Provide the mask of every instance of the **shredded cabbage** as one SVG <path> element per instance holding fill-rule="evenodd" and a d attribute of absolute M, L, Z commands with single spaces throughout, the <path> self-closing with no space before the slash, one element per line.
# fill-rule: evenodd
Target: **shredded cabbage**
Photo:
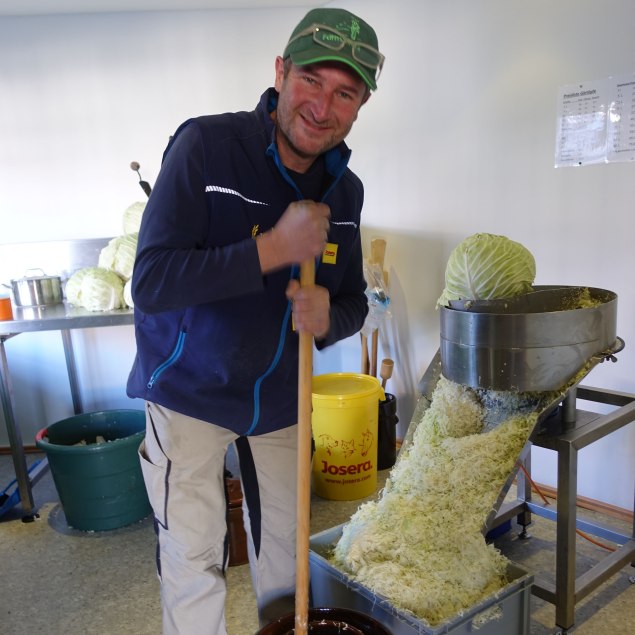
<path fill-rule="evenodd" d="M 119 309 L 124 306 L 123 293 L 124 282 L 115 272 L 101 267 L 87 267 L 74 272 L 66 283 L 65 290 L 67 301 L 73 305 L 85 308 L 91 311 L 103 311 Z"/>
<path fill-rule="evenodd" d="M 437 302 L 438 306 L 448 306 L 452 300 L 483 300 L 510 297 L 530 292 L 536 275 L 535 259 L 529 250 L 519 243 L 503 236 L 486 233 L 477 233 L 463 240 L 451 253 L 446 266 L 445 277 L 445 287 Z"/>
<path fill-rule="evenodd" d="M 538 414 L 536 410 L 517 412 L 522 395 L 497 392 L 495 400 L 500 410 L 502 399 L 507 399 L 505 406 L 509 415 L 494 427 L 487 425 L 487 409 L 481 393 L 441 377 L 432 396 L 432 403 L 416 426 L 411 443 L 404 447 L 379 498 L 363 504 L 345 525 L 332 557 L 334 564 L 369 589 L 389 599 L 394 606 L 434 625 L 466 610 L 504 585 L 508 560 L 493 546 L 487 544 L 482 533 L 483 526 L 533 429 Z"/>
<path fill-rule="evenodd" d="M 107 246 L 101 250 L 98 261 L 98 266 L 115 272 L 125 281 L 129 280 L 132 276 L 138 240 L 138 233 L 135 232 L 117 237 L 110 240 Z"/>
<path fill-rule="evenodd" d="M 145 202 L 135 202 L 124 211 L 123 218 L 123 230 L 125 234 L 134 233 L 139 231 L 142 217 L 146 204 Z"/>

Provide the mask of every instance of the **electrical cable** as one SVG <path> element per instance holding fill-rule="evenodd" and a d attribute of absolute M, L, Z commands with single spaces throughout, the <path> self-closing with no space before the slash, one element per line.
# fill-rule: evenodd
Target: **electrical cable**
<path fill-rule="evenodd" d="M 549 502 L 535 482 L 533 480 L 528 472 L 522 463 L 518 463 L 521 469 L 529 481 L 533 489 L 542 499 L 545 505 L 549 505 Z M 589 535 L 576 528 L 576 534 L 592 543 L 593 544 L 599 547 L 612 552 L 616 551 L 615 548 L 597 541 Z"/>

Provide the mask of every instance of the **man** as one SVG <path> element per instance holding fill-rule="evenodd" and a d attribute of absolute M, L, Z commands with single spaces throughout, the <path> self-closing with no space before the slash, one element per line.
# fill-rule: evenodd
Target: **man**
<path fill-rule="evenodd" d="M 295 580 L 295 542 L 298 330 L 312 333 L 319 349 L 360 331 L 367 312 L 359 226 L 363 195 L 362 183 L 347 167 L 350 152 L 343 141 L 375 86 L 383 61 L 372 27 L 341 8 L 311 10 L 295 29 L 282 56 L 275 61 L 275 87 L 265 91 L 255 111 L 201 117 L 184 122 L 170 141 L 141 225 L 133 282 L 137 354 L 128 383 L 128 395 L 146 399 L 147 429 L 140 455 L 158 537 L 157 563 L 161 586 L 164 634 L 225 634 L 224 604 L 227 537 L 224 461 L 228 444 L 235 443 L 239 462 L 250 565 L 261 625 L 292 610 Z M 316 285 L 299 287 L 298 263 L 316 257 Z"/>

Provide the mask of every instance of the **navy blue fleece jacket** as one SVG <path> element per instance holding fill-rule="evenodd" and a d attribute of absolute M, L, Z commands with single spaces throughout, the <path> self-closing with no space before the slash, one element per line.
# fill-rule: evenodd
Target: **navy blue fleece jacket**
<path fill-rule="evenodd" d="M 298 334 L 292 330 L 291 307 L 284 293 L 290 277 L 297 276 L 296 266 L 262 276 L 254 236 L 273 228 L 290 203 L 303 197 L 280 162 L 275 142 L 275 126 L 269 113 L 275 108 L 278 93 L 269 88 L 254 111 L 205 116 L 186 121 L 177 130 L 164 153 L 162 167 L 143 215 L 132 282 L 137 352 L 127 385 L 127 395 L 153 401 L 178 412 L 228 428 L 240 435 L 261 434 L 297 423 Z M 331 209 L 329 244 L 316 266 L 316 283 L 329 289 L 331 306 L 329 334 L 316 345 L 321 348 L 360 331 L 367 313 L 360 238 L 360 215 L 363 202 L 363 183 L 346 167 L 351 153 L 343 142 L 324 157 L 329 183 L 322 199 Z"/>

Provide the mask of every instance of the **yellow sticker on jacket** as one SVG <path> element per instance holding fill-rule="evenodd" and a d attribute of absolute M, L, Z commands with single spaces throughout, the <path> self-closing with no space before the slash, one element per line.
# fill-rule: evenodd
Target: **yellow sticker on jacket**
<path fill-rule="evenodd" d="M 338 245 L 333 243 L 327 243 L 324 250 L 322 258 L 322 263 L 327 264 L 336 264 L 337 256 Z"/>

